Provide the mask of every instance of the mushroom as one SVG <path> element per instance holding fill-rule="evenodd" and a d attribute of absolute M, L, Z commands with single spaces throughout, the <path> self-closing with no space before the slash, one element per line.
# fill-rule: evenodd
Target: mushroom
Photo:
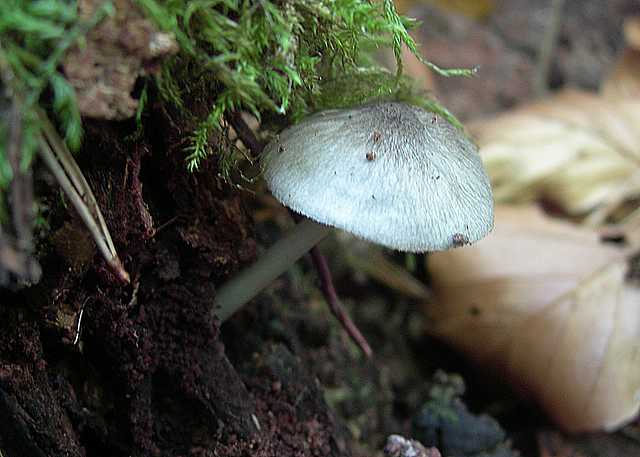
<path fill-rule="evenodd" d="M 333 226 L 367 240 L 399 251 L 418 252 L 445 250 L 472 243 L 484 237 L 493 227 L 493 200 L 490 185 L 476 148 L 464 134 L 439 115 L 405 103 L 385 102 L 344 110 L 331 110 L 318 113 L 285 130 L 264 149 L 261 163 L 265 180 L 274 197 L 292 210 L 307 217 L 289 233 L 274 245 L 252 265 L 220 287 L 216 294 L 213 312 L 223 321 L 256 295 L 328 234 Z"/>

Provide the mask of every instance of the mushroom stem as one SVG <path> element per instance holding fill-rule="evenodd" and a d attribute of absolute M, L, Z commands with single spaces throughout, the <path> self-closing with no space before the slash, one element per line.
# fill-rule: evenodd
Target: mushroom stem
<path fill-rule="evenodd" d="M 216 294 L 212 311 L 223 322 L 231 316 L 285 271 L 302 256 L 328 235 L 331 227 L 305 218 L 292 230 L 268 249 L 256 262 L 224 284 L 219 288 Z"/>

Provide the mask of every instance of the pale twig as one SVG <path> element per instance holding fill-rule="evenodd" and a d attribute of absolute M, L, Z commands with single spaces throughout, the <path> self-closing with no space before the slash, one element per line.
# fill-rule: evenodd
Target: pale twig
<path fill-rule="evenodd" d="M 548 76 L 551 65 L 552 58 L 558 39 L 562 22 L 563 11 L 565 0 L 553 0 L 551 7 L 551 19 L 541 42 L 538 53 L 537 60 L 532 82 L 534 93 L 536 97 L 542 97 L 548 93 Z"/>
<path fill-rule="evenodd" d="M 76 330 L 74 340 L 72 344 L 75 346 L 79 341 L 81 333 L 81 328 L 82 320 L 86 304 L 89 298 L 86 298 L 83 303 L 80 310 L 77 320 L 76 325 Z"/>
<path fill-rule="evenodd" d="M 89 185 L 66 145 L 62 140 L 42 109 L 35 107 L 40 123 L 41 130 L 38 134 L 39 150 L 43 159 L 54 175 L 90 232 L 101 254 L 105 259 L 109 267 L 119 280 L 129 284 L 130 279 L 119 258 L 104 219 Z M 13 89 L 13 96 L 19 103 L 24 103 L 19 91 L 15 89 L 15 78 L 0 46 L 0 75 L 7 86 Z M 57 48 L 47 62 L 49 66 L 53 65 L 54 60 L 52 56 L 60 52 L 61 48 Z M 107 1 L 101 11 L 108 7 L 109 3 Z"/>
<path fill-rule="evenodd" d="M 40 147 L 40 154 L 83 221 L 94 240 L 99 251 L 116 277 L 126 283 L 130 282 L 129 275 L 124 268 L 118 256 L 111 238 L 110 234 L 92 191 L 89 185 L 66 145 L 61 139 L 57 132 L 43 112 L 38 112 L 39 117 L 42 124 L 42 132 L 39 139 Z"/>
<path fill-rule="evenodd" d="M 275 243 L 252 264 L 217 289 L 213 306 L 211 311 L 223 322 L 275 280 L 328 234 L 330 230 L 328 226 L 317 223 L 309 219 L 305 219 Z"/>

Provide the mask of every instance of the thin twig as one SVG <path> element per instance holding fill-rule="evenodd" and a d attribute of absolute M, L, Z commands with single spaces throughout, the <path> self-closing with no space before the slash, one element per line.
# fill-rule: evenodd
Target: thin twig
<path fill-rule="evenodd" d="M 49 167 L 89 230 L 106 262 L 118 279 L 126 283 L 130 282 L 129 275 L 124 268 L 117 254 L 104 219 L 89 185 L 73 157 L 42 109 L 35 107 L 40 122 L 41 128 L 37 139 L 40 144 L 39 152 L 45 162 Z M 3 55 L 2 49 L 0 46 L 0 75 L 6 85 L 14 89 L 13 96 L 21 104 L 26 104 L 15 88 L 14 76 Z M 91 24 L 95 25 L 107 10 L 109 3 L 105 2 Z M 53 65 L 55 55 L 63 52 L 59 46 L 50 57 L 45 67 Z M 68 47 L 71 43 L 68 36 L 64 45 Z M 69 35 L 76 38 L 76 31 Z M 33 103 L 26 103 L 30 108 Z"/>
<path fill-rule="evenodd" d="M 565 0 L 552 0 L 551 11 L 551 20 L 545 31 L 545 34 L 541 42 L 538 55 L 532 83 L 535 96 L 540 98 L 547 94 L 548 90 L 548 77 L 552 58 L 558 39 L 562 22 L 563 11 Z"/>
<path fill-rule="evenodd" d="M 251 152 L 253 156 L 252 159 L 256 159 L 262 151 L 264 147 L 264 145 L 255 135 L 243 118 L 241 112 L 235 112 L 230 115 L 228 119 L 229 122 L 236 132 L 238 137 Z"/>
<path fill-rule="evenodd" d="M 38 113 L 43 125 L 42 133 L 39 138 L 40 146 L 40 154 L 71 202 L 93 237 L 99 251 L 118 279 L 128 284 L 130 280 L 129 275 L 124 268 L 117 254 L 104 219 L 89 185 L 71 154 L 43 112 Z"/>
<path fill-rule="evenodd" d="M 322 292 L 329 307 L 332 313 L 338 320 L 351 338 L 368 358 L 372 358 L 372 351 L 370 346 L 355 324 L 351 319 L 343 307 L 338 297 L 332 280 L 332 276 L 326 260 L 316 245 L 310 252 L 312 260 L 320 279 Z"/>
<path fill-rule="evenodd" d="M 107 226 L 91 188 L 74 158 L 47 118 L 43 118 L 43 122 L 46 132 L 46 136 L 56 143 L 54 149 L 58 159 L 74 184 L 75 189 L 94 217 L 97 221 L 100 229 L 107 244 L 109 251 L 113 257 L 118 258 L 117 253 Z"/>
<path fill-rule="evenodd" d="M 337 295 L 333 282 L 332 275 L 325 258 L 315 246 L 310 252 L 313 263 L 321 282 L 321 289 L 326 302 L 332 313 L 338 320 L 347 333 L 355 343 L 363 352 L 368 357 L 372 357 L 372 351 L 368 343 L 364 337 L 343 307 Z M 262 152 L 264 145 L 254 134 L 242 117 L 240 113 L 235 113 L 231 116 L 229 121 L 236 131 L 238 137 L 251 152 L 255 158 L 258 158 Z M 296 218 L 295 213 L 290 213 L 295 220 Z"/>
<path fill-rule="evenodd" d="M 84 301 L 82 305 L 77 319 L 75 336 L 74 338 L 73 345 L 75 346 L 79 341 L 81 333 L 81 326 L 85 308 L 86 304 L 89 299 L 89 297 L 87 297 Z"/>

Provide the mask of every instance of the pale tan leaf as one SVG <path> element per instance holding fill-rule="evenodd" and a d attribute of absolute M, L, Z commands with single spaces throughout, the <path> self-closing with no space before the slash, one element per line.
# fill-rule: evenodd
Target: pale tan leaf
<path fill-rule="evenodd" d="M 601 223 L 620 202 L 640 195 L 640 175 L 636 173 L 640 168 L 640 98 L 619 98 L 613 99 L 574 90 L 566 90 L 550 98 L 521 107 L 490 120 L 482 120 L 469 124 L 470 130 L 478 143 L 484 163 L 491 178 L 496 201 L 504 203 L 521 203 L 538 199 L 549 200 L 569 214 L 583 216 L 598 209 L 605 208 L 595 222 Z"/>
<path fill-rule="evenodd" d="M 624 283 L 627 269 L 626 250 L 601 244 L 595 232 L 549 219 L 534 208 L 513 208 L 497 207 L 496 212 L 496 230 L 477 245 L 431 255 L 429 261 L 437 304 L 425 306 L 431 321 L 430 331 L 464 351 L 484 368 L 492 367 L 509 380 L 525 395 L 535 399 L 561 427 L 570 431 L 614 428 L 634 416 L 640 403 L 640 291 Z"/>

